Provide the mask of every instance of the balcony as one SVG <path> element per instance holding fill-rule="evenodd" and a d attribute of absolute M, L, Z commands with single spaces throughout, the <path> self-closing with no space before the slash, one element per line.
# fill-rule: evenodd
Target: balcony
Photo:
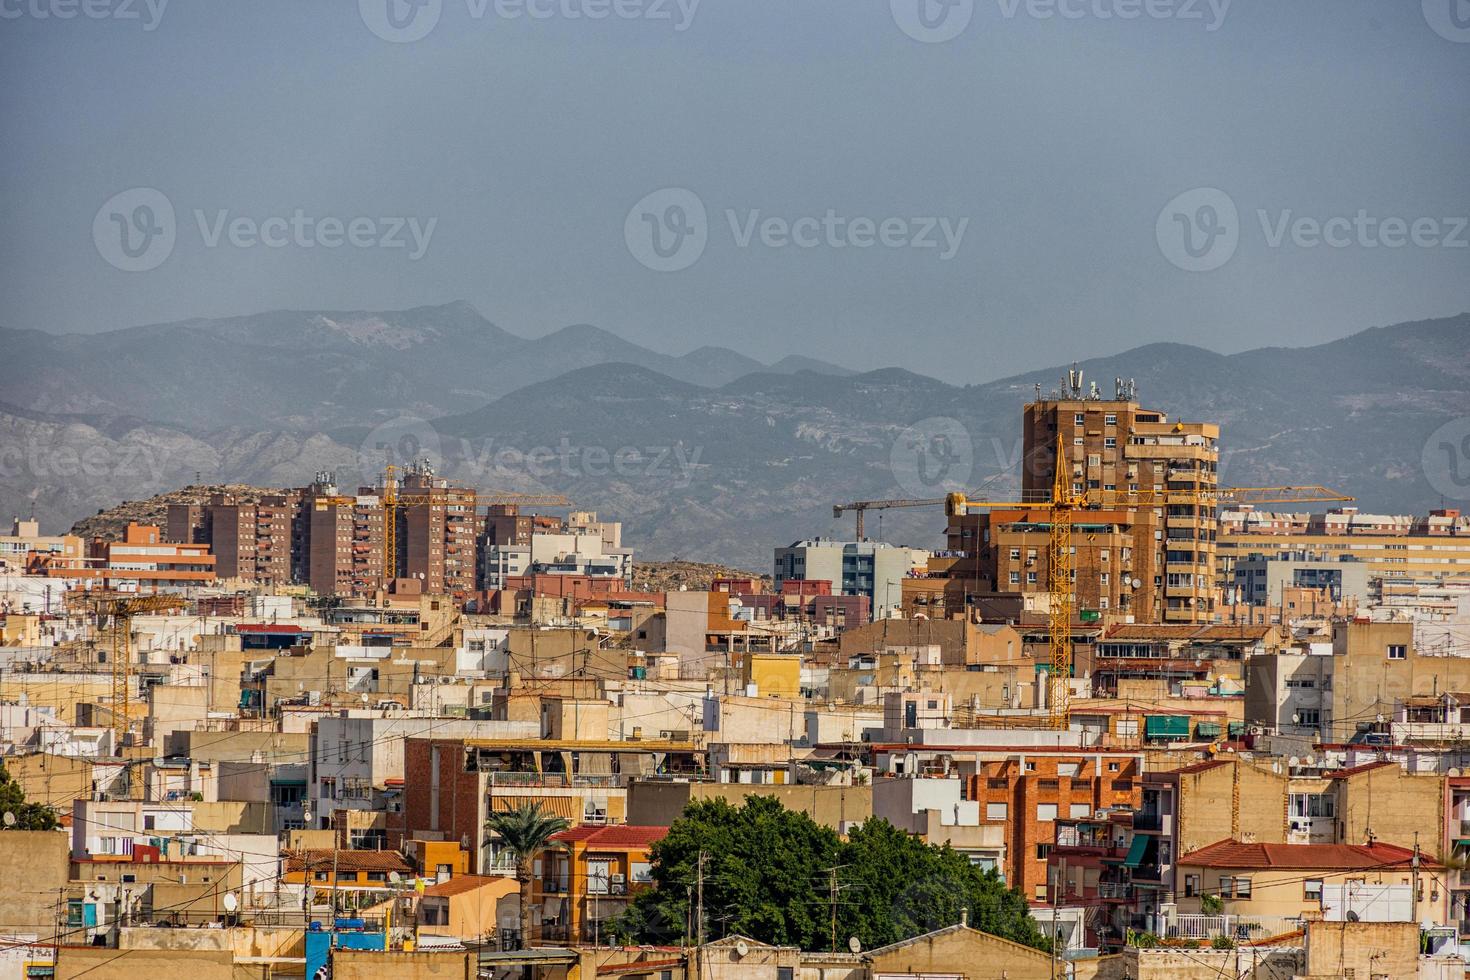
<path fill-rule="evenodd" d="M 1164 814 L 1158 811 L 1141 810 L 1134 813 L 1132 825 L 1135 830 L 1159 832 L 1164 830 L 1166 819 Z"/>
<path fill-rule="evenodd" d="M 1140 865 L 1132 870 L 1132 880 L 1137 881 L 1156 883 L 1160 883 L 1163 878 L 1163 872 L 1161 867 L 1155 863 L 1151 865 Z"/>
<path fill-rule="evenodd" d="M 1098 897 L 1105 900 L 1127 900 L 1132 898 L 1134 894 L 1131 884 L 1118 882 L 1099 882 L 1097 888 Z"/>

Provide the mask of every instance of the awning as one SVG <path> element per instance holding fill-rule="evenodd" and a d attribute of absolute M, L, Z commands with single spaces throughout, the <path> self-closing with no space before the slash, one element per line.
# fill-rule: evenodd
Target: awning
<path fill-rule="evenodd" d="M 1124 862 L 1124 866 L 1130 868 L 1136 868 L 1140 866 L 1149 843 L 1149 837 L 1136 833 L 1132 840 L 1128 854 Z"/>

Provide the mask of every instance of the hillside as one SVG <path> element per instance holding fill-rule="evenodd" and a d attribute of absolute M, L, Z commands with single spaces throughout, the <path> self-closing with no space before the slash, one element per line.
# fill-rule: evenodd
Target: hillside
<path fill-rule="evenodd" d="M 127 383 L 91 390 L 78 382 L 70 400 L 108 402 L 107 410 L 65 413 L 54 405 L 0 408 L 0 445 L 18 447 L 22 465 L 0 469 L 0 507 L 22 514 L 33 505 L 46 526 L 65 526 L 100 508 L 192 484 L 301 485 L 319 470 L 334 470 L 344 485 L 372 482 L 386 457 L 428 456 L 446 478 L 484 490 L 552 490 L 625 525 L 625 538 L 646 559 L 679 556 L 760 570 L 769 566 L 773 547 L 816 534 L 851 536 L 851 518 L 832 519 L 834 501 L 939 495 L 1018 468 L 1021 408 L 1041 387 L 1055 388 L 1065 367 L 959 387 L 896 368 L 859 374 L 753 371 L 718 384 L 701 384 L 664 374 L 646 359 L 568 367 L 566 359 L 551 358 L 540 371 L 500 386 L 494 398 L 443 395 L 444 386 L 423 385 L 398 406 L 404 418 L 383 427 L 372 416 L 342 417 L 346 396 L 292 425 L 213 424 L 219 405 L 202 405 L 188 423 L 160 421 L 147 413 L 156 397 L 133 399 Z M 1365 509 L 1416 513 L 1441 504 L 1441 490 L 1426 479 L 1421 461 L 1429 435 L 1445 422 L 1470 416 L 1470 314 L 1372 330 L 1318 347 L 1261 349 L 1228 356 L 1175 343 L 1150 345 L 1079 365 L 1109 395 L 1115 377 L 1136 378 L 1139 401 L 1174 417 L 1222 424 L 1221 482 L 1238 485 L 1323 484 L 1357 496 Z M 372 315 L 387 326 L 326 327 L 343 357 L 353 344 L 435 346 L 483 321 L 466 309 L 435 308 L 412 335 L 397 315 Z M 868 534 L 906 543 L 938 545 L 945 521 L 937 511 L 918 509 L 869 514 Z M 249 393 L 253 405 L 306 405 L 289 374 Z M 268 315 L 264 340 L 282 345 L 307 313 Z M 612 355 L 625 348 L 588 328 L 571 328 L 568 337 Z M 350 396 L 391 405 L 376 381 L 357 383 Z M 465 404 L 462 410 L 423 415 L 424 401 Z M 417 371 L 418 347 L 397 351 L 408 373 Z M 212 344 L 229 342 L 214 326 L 195 326 Z M 705 348 L 695 360 L 720 362 L 726 354 Z M 257 338 L 233 342 L 248 349 Z"/>

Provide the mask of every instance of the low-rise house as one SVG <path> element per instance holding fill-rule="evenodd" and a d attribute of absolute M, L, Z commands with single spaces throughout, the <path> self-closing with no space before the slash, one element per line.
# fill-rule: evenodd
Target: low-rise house
<path fill-rule="evenodd" d="M 559 849 L 544 852 L 532 894 L 542 923 L 538 934 L 544 939 L 560 939 L 568 942 L 597 941 L 603 932 L 603 924 L 623 913 L 636 890 L 651 883 L 651 846 L 668 834 L 667 826 L 610 826 L 582 825 L 560 832 L 551 839 Z"/>
<path fill-rule="evenodd" d="M 1334 920 L 1344 918 L 1348 909 L 1335 907 L 1336 886 L 1347 886 L 1342 895 L 1356 890 L 1391 895 L 1383 886 L 1401 886 L 1417 919 L 1443 922 L 1448 912 L 1448 893 L 1442 883 L 1442 864 L 1401 846 L 1377 842 L 1364 845 L 1247 843 L 1228 838 L 1178 857 L 1178 876 L 1183 885 L 1177 897 L 1180 915 L 1204 913 L 1206 904 L 1246 923 L 1256 922 L 1267 936 L 1300 927 L 1300 921 L 1312 913 Z"/>
<path fill-rule="evenodd" d="M 417 921 L 419 935 L 441 936 L 483 942 L 506 937 L 518 929 L 519 901 L 519 884 L 512 878 L 502 876 L 458 875 L 447 880 L 425 887 L 420 896 Z"/>

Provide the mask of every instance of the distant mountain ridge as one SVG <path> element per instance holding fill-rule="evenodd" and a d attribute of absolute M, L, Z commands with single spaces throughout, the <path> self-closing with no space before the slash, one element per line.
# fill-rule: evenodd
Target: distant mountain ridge
<path fill-rule="evenodd" d="M 431 456 L 446 477 L 484 489 L 552 489 L 625 524 L 625 539 L 649 559 L 672 555 L 764 570 L 774 546 L 814 534 L 851 535 L 851 521 L 834 522 L 830 505 L 842 500 L 938 495 L 1014 468 L 1019 462 L 1021 408 L 1036 392 L 1056 387 L 1064 366 L 961 387 L 901 369 L 810 372 L 794 357 L 764 368 L 734 351 L 705 347 L 680 357 L 656 354 L 594 327 L 576 326 L 534 341 L 500 331 L 462 303 L 399 313 L 274 313 L 230 321 L 196 321 L 85 337 L 41 338 L 13 331 L 0 333 L 0 344 L 19 355 L 0 418 L 0 448 L 22 464 L 0 468 L 0 507 L 22 514 L 32 505 L 47 526 L 66 526 L 98 509 L 193 483 L 300 484 L 320 469 L 336 470 L 343 485 L 372 482 L 387 450 Z M 1324 484 L 1357 496 L 1364 509 L 1418 513 L 1441 504 L 1444 490 L 1423 472 L 1426 441 L 1443 423 L 1470 418 L 1470 314 L 1371 330 L 1310 348 L 1270 348 L 1225 355 L 1182 344 L 1153 344 L 1078 365 L 1109 396 L 1115 376 L 1136 379 L 1140 402 L 1175 417 L 1222 425 L 1222 482 L 1235 485 Z M 936 509 L 869 514 L 868 534 L 923 545 L 938 545 L 945 521 Z M 937 431 L 959 446 L 940 484 L 927 482 L 912 453 Z M 197 379 L 161 384 L 189 370 L 207 371 Z"/>

